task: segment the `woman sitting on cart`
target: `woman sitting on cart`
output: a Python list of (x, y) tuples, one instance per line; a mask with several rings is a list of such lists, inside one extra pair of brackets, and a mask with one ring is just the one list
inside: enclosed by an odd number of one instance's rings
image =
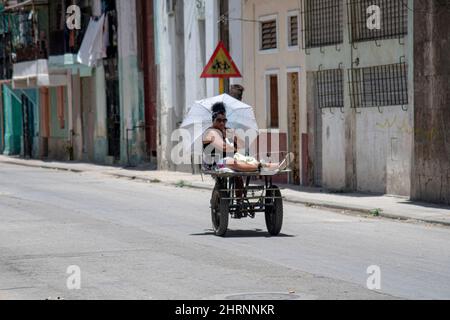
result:
[[(212, 107), (212, 127), (206, 130), (203, 136), (203, 146), (205, 159), (204, 168), (211, 171), (216, 170), (224, 172), (256, 172), (260, 171), (267, 172), (278, 172), (287, 168), (291, 159), (289, 154), (281, 163), (272, 163), (258, 162), (255, 158), (243, 156), (237, 152), (238, 148), (238, 138), (234, 135), (232, 130), (226, 127), (227, 122), (225, 105), (220, 101)], [(228, 137), (234, 137), (232, 143)]]

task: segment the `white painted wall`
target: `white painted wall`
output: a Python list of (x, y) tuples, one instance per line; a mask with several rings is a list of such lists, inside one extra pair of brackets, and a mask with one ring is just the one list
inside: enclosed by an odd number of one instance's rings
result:
[[(243, 0), (229, 0), (229, 22), (230, 44), (230, 55), (232, 56), (233, 60), (238, 68), (242, 74), (243, 66), (243, 29), (244, 25), (241, 19), (243, 14)], [(243, 79), (241, 78), (230, 78), (230, 84), (243, 84)]]
[[(219, 26), (218, 22), (219, 18), (219, 6), (218, 0), (206, 0), (205, 5), (206, 31), (206, 60), (208, 61), (214, 52), (217, 46), (219, 37)], [(219, 91), (219, 85), (218, 80), (214, 79), (206, 79), (206, 93), (208, 97), (218, 95)]]
[(158, 103), (159, 112), (158, 113), (159, 139), (160, 148), (158, 152), (159, 159), (158, 164), (159, 168), (164, 169), (169, 169), (168, 161), (170, 158), (171, 143), (170, 142), (170, 135), (173, 128), (173, 122), (172, 118), (174, 105), (174, 95), (172, 81), (173, 66), (172, 62), (171, 47), (172, 41), (171, 39), (172, 27), (170, 23), (171, 18), (166, 13), (166, 1), (155, 1), (155, 16), (157, 17), (156, 30), (158, 42), (157, 43), (157, 60), (159, 63), (158, 68), (159, 72), (158, 87), (159, 96)]
[(185, 47), (185, 62), (186, 95), (185, 99), (186, 103), (183, 110), (185, 114), (189, 106), (198, 100), (206, 97), (206, 80), (200, 78), (200, 76), (206, 63), (206, 24), (205, 20), (199, 20), (197, 4), (195, 0), (184, 1), (184, 26), (185, 31), (184, 35)]
[[(195, 72), (192, 67), (191, 61), (185, 60), (186, 51), (179, 48), (191, 46), (194, 49), (189, 51), (189, 59), (198, 59), (199, 55), (195, 52), (196, 48), (196, 34), (194, 25), (191, 34), (191, 39), (187, 42), (184, 35), (190, 35), (186, 30), (185, 20), (189, 24), (189, 17), (185, 17), (185, 5), (190, 4), (195, 5), (195, 1), (191, 1), (177, 2), (177, 9), (174, 15), (168, 15), (166, 6), (167, 2), (155, 1), (155, 14), (157, 18), (156, 26), (157, 42), (158, 79), (157, 88), (159, 93), (158, 100), (158, 120), (159, 136), (158, 165), (159, 169), (173, 170), (177, 169), (170, 160), (172, 149), (175, 143), (171, 141), (172, 133), (177, 129), (179, 124), (182, 122), (186, 107), (186, 96), (187, 86), (189, 86), (189, 99), (194, 99), (198, 92), (202, 90), (197, 81), (193, 81)], [(186, 68), (191, 72), (187, 76)], [(187, 10), (194, 8), (188, 6)]]
[[(344, 77), (345, 84), (344, 89), (345, 115), (336, 109), (333, 115), (330, 110), (324, 110), (323, 121), (323, 186), (333, 189), (346, 189), (346, 174), (349, 169), (345, 164), (349, 156), (348, 151), (354, 146), (356, 186), (357, 191), (384, 193), (408, 196), (410, 192), (410, 186), (413, 137), (413, 106), (412, 95), (413, 89), (412, 56), (413, 30), (411, 21), (413, 14), (409, 11), (409, 31), (403, 45), (396, 39), (378, 41), (380, 46), (376, 45), (375, 41), (358, 43), (353, 50), (349, 42), (347, 11), (344, 7), (344, 40), (342, 45), (311, 49), (306, 57), (307, 71), (315, 72), (321, 69), (336, 69), (340, 63), (345, 70)], [(408, 86), (410, 99), (410, 103), (406, 112), (399, 106), (381, 108), (382, 114), (375, 108), (360, 109), (356, 111), (350, 108), (350, 101), (347, 70), (352, 67), (352, 62), (359, 58), (359, 68), (398, 63), (401, 56), (405, 56), (409, 70)], [(348, 134), (351, 130), (356, 135), (354, 145)], [(413, 0), (408, 0), (411, 8)], [(314, 91), (307, 94), (316, 94)]]
[[(157, 61), (159, 61), (159, 79), (158, 84), (159, 88), (159, 126), (160, 136), (159, 167), (165, 169), (183, 170), (187, 168), (177, 168), (170, 163), (170, 154), (174, 143), (170, 142), (171, 135), (181, 121), (191, 105), (197, 100), (218, 95), (219, 91), (219, 82), (215, 79), (200, 79), (201, 73), (217, 47), (219, 36), (219, 0), (206, 0), (204, 20), (198, 18), (197, 0), (186, 0), (178, 3), (183, 6), (183, 36), (181, 40), (184, 44), (184, 51), (179, 53), (179, 40), (176, 30), (177, 16), (168, 16), (165, 8), (166, 2), (157, 2), (155, 8), (157, 19)], [(231, 53), (238, 66), (242, 66), (242, 54), (241, 21), (230, 21), (230, 29)], [(235, 18), (241, 18), (241, 0), (230, 0), (230, 14)], [(184, 79), (184, 84), (180, 85), (180, 77)]]

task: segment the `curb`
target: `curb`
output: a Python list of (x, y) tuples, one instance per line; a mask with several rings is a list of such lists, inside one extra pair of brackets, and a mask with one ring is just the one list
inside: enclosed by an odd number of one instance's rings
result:
[[(400, 221), (405, 221), (419, 222), (450, 227), (450, 222), (433, 220), (424, 218), (424, 219), (407, 217), (381, 211), (377, 217), (371, 214), (372, 210), (355, 206), (348, 206), (318, 201), (314, 201), (303, 199), (295, 199), (285, 195), (284, 200), (289, 203), (307, 206), (313, 206), (319, 208), (324, 208), (347, 211), (349, 213), (357, 213), (362, 214), (376, 218), (380, 217)], [(148, 178), (130, 175), (115, 173), (111, 173), (101, 172), (102, 174), (113, 177), (125, 179), (141, 181), (149, 183), (182, 188), (186, 188), (211, 191), (212, 187), (196, 183), (187, 183), (180, 187), (178, 181), (177, 183), (171, 182), (155, 182), (156, 178)], [(88, 170), (84, 170), (54, 166), (15, 162), (14, 161), (0, 160), (0, 163), (28, 167), (63, 171), (75, 173), (91, 172)]]
[(27, 167), (44, 169), (51, 170), (65, 171), (67, 172), (80, 173), (87, 172), (89, 171), (84, 170), (69, 168), (60, 167), (54, 166), (50, 166), (34, 164), (25, 163), (21, 163), (10, 161), (6, 161), (0, 160), (0, 163), (2, 163), (19, 166)]
[(348, 212), (346, 213), (358, 213), (375, 218), (385, 218), (387, 219), (408, 222), (408, 221), (426, 223), (448, 227), (450, 227), (450, 222), (433, 220), (424, 218), (415, 218), (398, 215), (392, 213), (388, 213), (381, 211), (377, 217), (372, 214), (372, 209), (357, 207), (346, 206), (335, 204), (325, 203), (318, 201), (302, 200), (294, 199), (286, 197), (285, 201), (290, 203), (299, 204), (307, 206), (311, 206), (319, 208), (326, 208), (338, 210), (343, 210)]

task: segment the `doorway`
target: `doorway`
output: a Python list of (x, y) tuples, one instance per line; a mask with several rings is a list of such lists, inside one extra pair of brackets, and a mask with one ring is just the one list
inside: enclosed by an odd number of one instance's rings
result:
[(26, 158), (32, 158), (33, 152), (33, 146), (34, 128), (33, 105), (29, 99), (24, 93), (21, 97), (22, 107), (22, 119), (23, 149), (23, 156)]
[(41, 117), (40, 121), (41, 127), (40, 131), (41, 143), (41, 158), (47, 159), (49, 155), (49, 148), (50, 126), (50, 103), (49, 88), (40, 88), (40, 113)]
[(118, 36), (117, 32), (118, 28), (118, 16), (116, 8), (115, 1), (104, 1), (105, 13), (108, 18), (108, 29), (110, 29), (107, 50), (107, 58), (103, 60), (105, 70), (107, 110), (107, 128), (108, 150), (108, 155), (117, 161), (120, 160), (121, 154), (121, 117), (120, 102), (119, 85), (118, 62)]

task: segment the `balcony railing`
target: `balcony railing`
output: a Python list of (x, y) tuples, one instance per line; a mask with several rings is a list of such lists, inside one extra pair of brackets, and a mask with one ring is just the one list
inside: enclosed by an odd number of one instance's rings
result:
[[(73, 0), (59, 1), (43, 1), (35, 0), (34, 2), (28, 1), (8, 2), (9, 6), (4, 12), (0, 14), (0, 36), (5, 35), (7, 41), (2, 41), (0, 59), (6, 55), (11, 57), (9, 62), (3, 58), (0, 68), (5, 69), (3, 65), (7, 62), (10, 64), (42, 59), (48, 59), (49, 56), (55, 56), (67, 54), (76, 54), (79, 50), (91, 16), (91, 7), (87, 5), (81, 8), (82, 13), (80, 30), (69, 30), (65, 24), (66, 18), (65, 10), (69, 5), (73, 4)], [(80, 4), (85, 3), (80, 1)]]

